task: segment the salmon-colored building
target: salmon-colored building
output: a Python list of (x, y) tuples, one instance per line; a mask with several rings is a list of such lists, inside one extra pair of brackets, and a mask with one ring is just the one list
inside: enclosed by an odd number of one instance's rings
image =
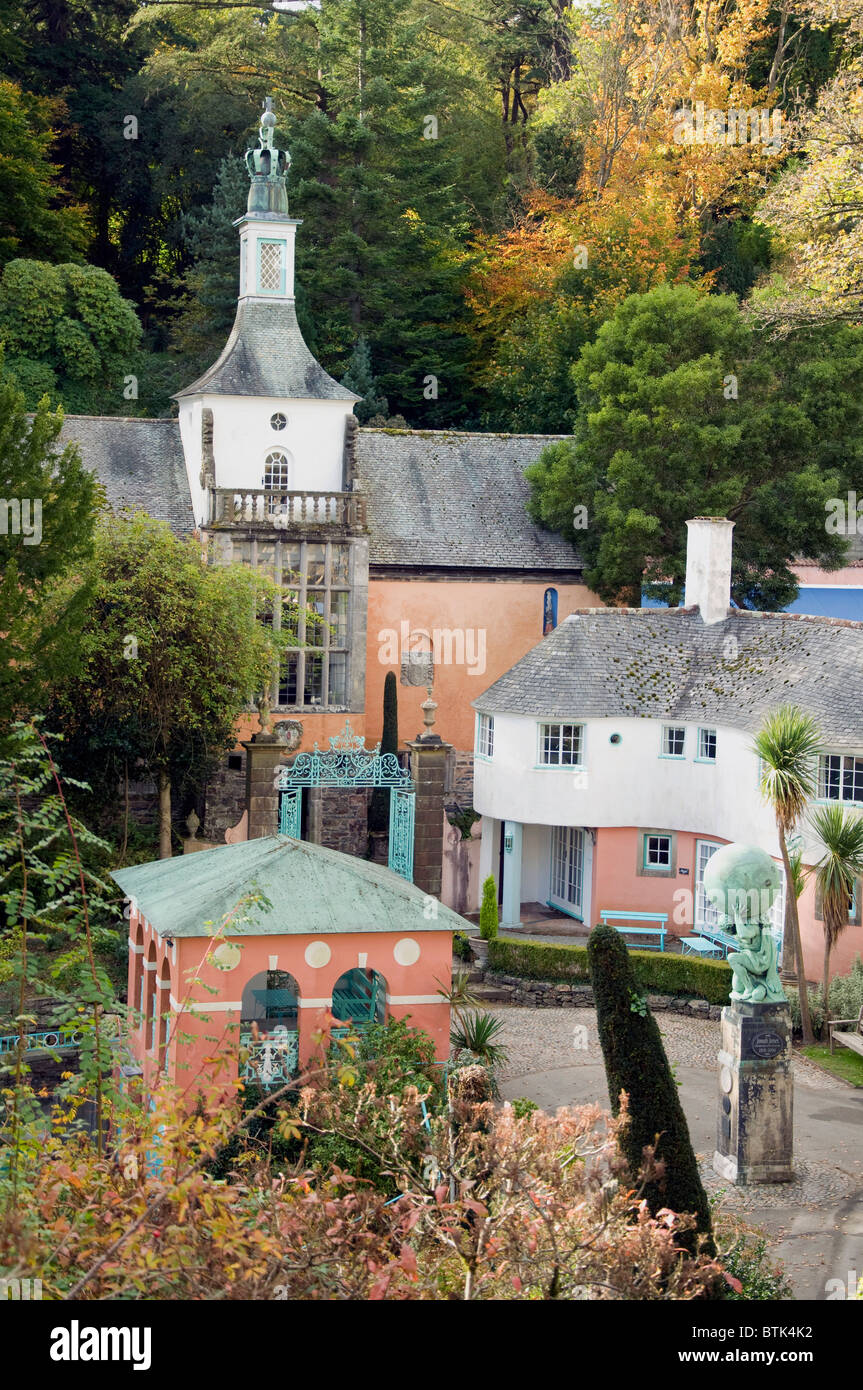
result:
[(449, 1055), (449, 1006), (442, 993), (451, 983), (452, 933), (469, 925), (390, 870), (319, 846), (275, 836), (122, 869), (113, 875), (130, 901), (128, 996), (133, 1020), (128, 1044), (148, 1092), (165, 1081), (191, 1093), (233, 1092), (237, 1082), (275, 1086), (324, 1059), (333, 1029), (357, 1030), (389, 1018), (405, 1019), (432, 1038), (439, 1063)]

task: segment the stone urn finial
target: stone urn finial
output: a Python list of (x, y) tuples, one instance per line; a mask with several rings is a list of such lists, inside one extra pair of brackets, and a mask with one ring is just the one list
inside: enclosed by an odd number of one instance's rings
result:
[(190, 838), (195, 839), (200, 825), (200, 821), (194, 809), (192, 809), (185, 822), (189, 832)]

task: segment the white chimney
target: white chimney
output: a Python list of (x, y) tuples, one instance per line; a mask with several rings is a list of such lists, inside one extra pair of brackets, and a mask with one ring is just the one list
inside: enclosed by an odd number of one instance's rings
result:
[(704, 623), (712, 624), (726, 619), (730, 603), (733, 521), (722, 518), (699, 517), (686, 521), (688, 530), (684, 605), (688, 607), (697, 605)]

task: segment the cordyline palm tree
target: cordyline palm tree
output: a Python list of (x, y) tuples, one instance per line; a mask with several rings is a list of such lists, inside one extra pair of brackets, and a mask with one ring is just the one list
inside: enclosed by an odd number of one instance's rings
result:
[(824, 954), (822, 992), (825, 1005), (825, 1031), (829, 1014), (827, 1006), (830, 956), (838, 938), (849, 923), (849, 903), (853, 895), (856, 880), (863, 874), (863, 817), (836, 803), (820, 809), (811, 816), (811, 824), (823, 844), (825, 853), (816, 866), (816, 889), (821, 898), (824, 935)]
[(785, 913), (786, 923), (785, 938), (786, 952), (790, 935), (795, 964), (804, 1044), (814, 1043), (802, 952), (797, 898), (794, 888), (794, 874), (787, 843), (788, 834), (799, 821), (815, 788), (815, 763), (822, 741), (819, 729), (814, 719), (792, 704), (786, 704), (772, 711), (766, 718), (754, 741), (754, 749), (761, 759), (761, 791), (774, 811), (787, 888)]

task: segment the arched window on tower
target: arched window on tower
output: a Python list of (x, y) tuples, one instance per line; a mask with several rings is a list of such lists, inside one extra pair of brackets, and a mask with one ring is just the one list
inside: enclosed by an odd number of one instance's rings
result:
[(288, 454), (281, 450), (274, 450), (266, 455), (263, 479), (263, 487), (269, 494), (266, 500), (266, 509), (269, 514), (285, 513), (288, 509), (289, 473), (290, 467)]
[(284, 492), (289, 489), (289, 462), (287, 454), (280, 450), (270, 452), (266, 457), (262, 487), (268, 490)]

